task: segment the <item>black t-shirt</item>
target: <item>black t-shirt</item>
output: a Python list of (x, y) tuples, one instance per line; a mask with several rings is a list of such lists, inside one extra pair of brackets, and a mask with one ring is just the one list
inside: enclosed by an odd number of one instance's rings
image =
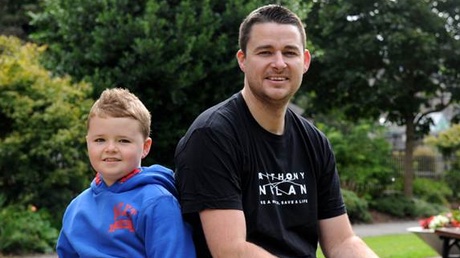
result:
[(175, 153), (176, 171), (176, 181), (184, 216), (194, 227), (198, 257), (210, 257), (202, 232), (198, 213), (206, 209), (236, 209), (244, 211), (247, 228), (247, 240), (280, 257), (315, 257), (318, 240), (318, 220), (334, 217), (346, 213), (340, 190), (339, 180), (334, 157), (329, 141), (320, 131), (304, 118), (288, 109), (285, 119), (285, 131), (283, 135), (275, 135), (262, 128), (251, 115), (240, 92), (225, 101), (205, 111), (196, 119), (178, 145)]

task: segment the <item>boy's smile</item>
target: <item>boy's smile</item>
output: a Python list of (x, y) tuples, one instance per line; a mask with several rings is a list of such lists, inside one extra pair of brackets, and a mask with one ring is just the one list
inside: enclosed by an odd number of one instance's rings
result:
[(104, 117), (96, 116), (90, 119), (87, 137), (86, 138), (89, 157), (91, 164), (96, 171), (101, 174), (106, 184), (109, 186), (141, 165), (141, 160), (148, 154), (151, 144), (151, 138), (144, 139), (140, 129), (139, 122), (131, 118), (126, 118)]

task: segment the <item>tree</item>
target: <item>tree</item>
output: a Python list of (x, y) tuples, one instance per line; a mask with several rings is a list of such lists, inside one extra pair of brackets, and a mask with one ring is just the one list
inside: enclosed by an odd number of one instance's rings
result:
[[(452, 155), (456, 152), (460, 150), (460, 124), (455, 124), (450, 128), (441, 132), (436, 136), (430, 136), (423, 141), (438, 148), (444, 157), (448, 157)], [(457, 161), (460, 163), (460, 160)]]
[[(49, 45), (46, 61), (47, 66), (58, 74), (69, 74), (77, 80), (87, 80), (95, 86), (94, 96), (98, 95), (103, 88), (117, 86), (126, 87), (139, 96), (153, 115), (152, 129), (153, 148), (145, 163), (156, 162), (172, 166), (176, 144), (198, 113), (241, 89), (242, 85), (242, 74), (237, 65), (235, 54), (238, 48), (238, 28), (243, 17), (260, 4), (259, 0), (212, 1), (208, 0), (159, 1), (153, 0), (108, 0), (104, 1), (82, 0), (51, 0), (45, 2), (42, 13), (34, 14), (33, 23), (37, 30), (33, 37), (39, 43)], [(300, 5), (296, 3), (293, 7), (301, 9)]]
[(447, 170), (444, 176), (445, 181), (450, 187), (454, 193), (454, 197), (460, 198), (460, 193), (459, 189), (460, 185), (460, 124), (455, 124), (450, 128), (441, 132), (435, 136), (433, 135), (425, 138), (424, 142), (435, 147), (440, 151), (447, 162)]
[(32, 29), (30, 25), (29, 26), (30, 17), (26, 14), (31, 11), (38, 11), (39, 5), (36, 0), (0, 0), (0, 35), (15, 36), (25, 40), (28, 36)]
[(39, 57), (45, 49), (29, 43), (24, 44), (17, 38), (0, 36), (0, 104), (0, 197), (6, 198), (5, 206), (12, 204), (32, 205), (38, 208), (48, 209), (55, 217), (59, 221), (66, 204), (85, 187), (89, 186), (89, 179), (95, 176), (92, 172), (86, 155), (85, 138), (85, 118), (91, 104), (90, 94), (91, 88), (88, 84), (82, 83), (71, 84), (69, 77), (50, 78), (50, 73), (39, 64)]
[[(236, 63), (231, 52), (236, 51), (235, 42), (230, 42), (229, 37), (235, 38), (227, 32), (220, 31), (223, 25), (230, 26), (237, 34), (235, 22), (241, 15), (231, 3), (220, 2), (213, 4), (208, 1), (193, 1), (113, 0), (103, 1), (81, 0), (46, 1), (43, 13), (38, 14), (33, 18), (38, 32), (33, 37), (38, 43), (50, 45), (46, 60), (47, 66), (58, 74), (69, 74), (77, 80), (87, 80), (94, 85), (94, 96), (98, 95), (104, 88), (125, 87), (140, 97), (152, 114), (152, 136), (154, 143), (151, 152), (145, 162), (155, 162), (172, 165), (175, 146), (178, 140), (197, 113), (224, 96), (236, 90), (238, 76), (231, 78), (236, 70)], [(235, 13), (230, 13), (229, 9), (234, 9)], [(228, 24), (222, 24), (225, 18)]]
[(336, 108), (341, 108), (350, 120), (365, 117), (377, 119), (383, 114), (389, 122), (406, 126), (406, 134), (404, 170), (404, 192), (407, 197), (412, 196), (413, 166), (413, 152), (415, 141), (428, 133), (431, 120), (428, 115), (433, 112), (441, 111), (459, 99), (460, 56), (459, 25), (460, 2), (451, 0), (440, 1), (426, 0), (389, 1), (385, 0), (362, 1), (354, 0), (318, 1), (308, 19), (310, 39), (318, 49), (313, 55), (313, 62), (306, 78), (307, 90), (316, 113)]

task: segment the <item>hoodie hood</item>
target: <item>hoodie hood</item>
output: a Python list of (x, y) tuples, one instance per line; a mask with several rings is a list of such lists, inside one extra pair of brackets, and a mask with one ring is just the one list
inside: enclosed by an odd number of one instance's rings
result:
[(148, 167), (141, 167), (133, 171), (124, 177), (120, 179), (112, 185), (109, 188), (102, 179), (102, 177), (98, 172), (94, 179), (91, 183), (91, 190), (97, 194), (104, 191), (108, 191), (116, 193), (125, 192), (144, 185), (153, 184), (157, 184), (162, 186), (174, 196), (177, 198), (177, 192), (174, 181), (174, 176), (172, 170), (161, 165), (156, 164)]

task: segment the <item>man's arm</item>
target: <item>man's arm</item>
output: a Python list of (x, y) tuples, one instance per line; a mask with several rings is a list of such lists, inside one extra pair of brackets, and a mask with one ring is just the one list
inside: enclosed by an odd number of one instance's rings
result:
[(260, 247), (251, 243), (246, 241), (246, 224), (244, 214), (242, 211), (229, 209), (224, 210), (214, 209), (210, 209), (200, 212), (200, 218), (207, 243), (212, 256), (216, 258), (239, 257), (275, 257)]
[(319, 221), (319, 229), (320, 243), (322, 250), (326, 257), (335, 258), (339, 257), (342, 258), (378, 258), (378, 256), (366, 245), (362, 239), (355, 235), (353, 231), (347, 214), (343, 214), (343, 215), (336, 217)]

